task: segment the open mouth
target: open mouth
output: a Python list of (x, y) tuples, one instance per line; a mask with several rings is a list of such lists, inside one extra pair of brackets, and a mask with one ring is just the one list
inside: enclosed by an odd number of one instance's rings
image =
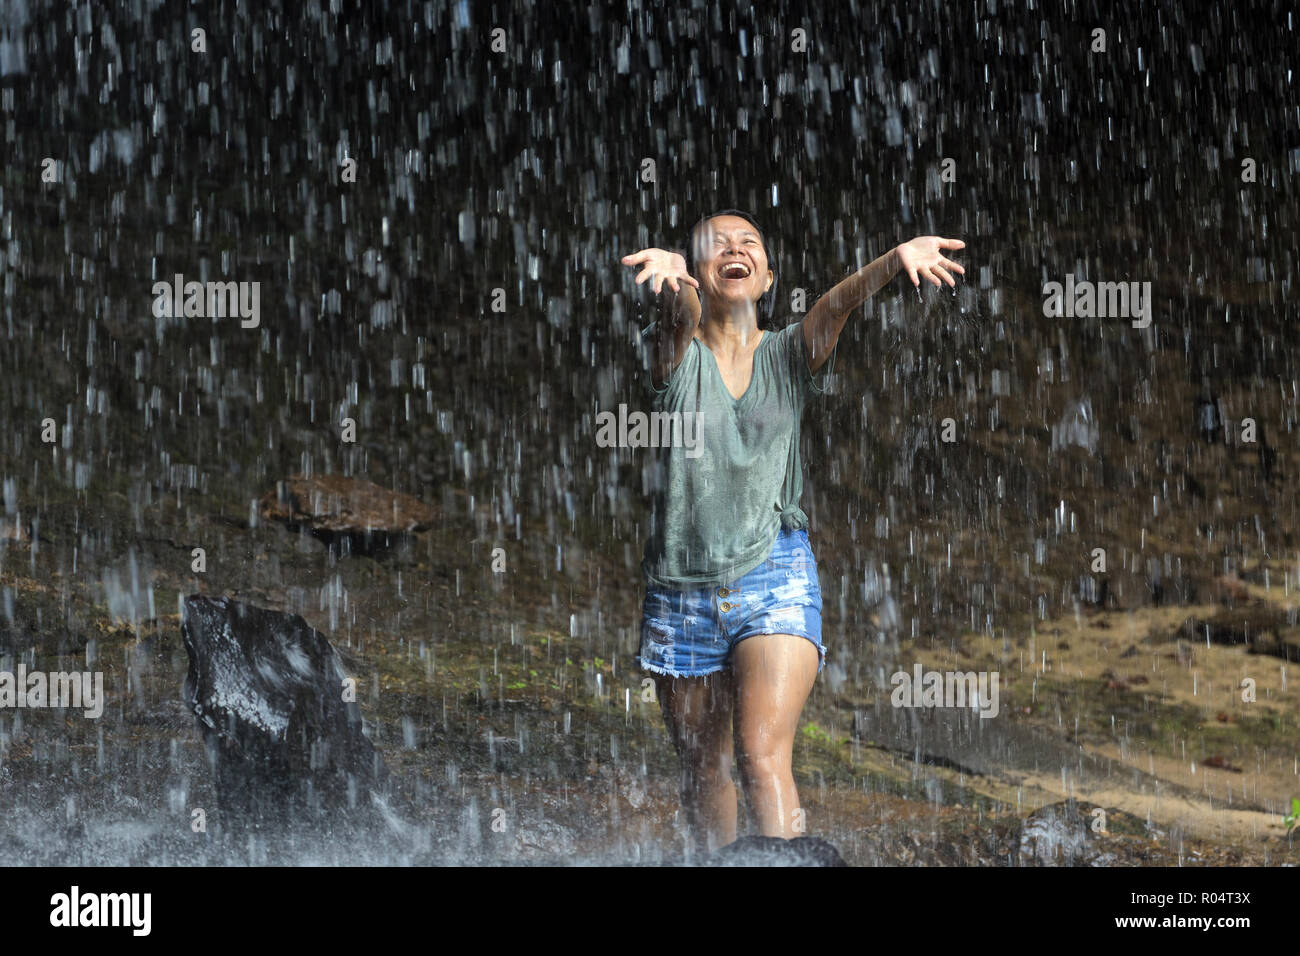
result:
[(719, 270), (719, 274), (723, 279), (734, 280), (741, 280), (749, 277), (751, 273), (750, 268), (742, 262), (734, 261), (726, 264)]

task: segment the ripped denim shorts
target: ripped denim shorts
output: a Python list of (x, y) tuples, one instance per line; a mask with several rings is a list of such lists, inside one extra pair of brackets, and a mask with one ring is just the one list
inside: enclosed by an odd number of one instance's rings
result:
[(807, 532), (781, 529), (766, 560), (744, 576), (724, 586), (679, 590), (648, 585), (642, 618), (640, 652), (636, 660), (643, 670), (680, 677), (702, 676), (723, 670), (728, 664), (733, 646), (755, 634), (790, 634), (804, 637), (818, 647), (820, 672), (826, 661), (821, 634), (822, 600), (816, 564)]

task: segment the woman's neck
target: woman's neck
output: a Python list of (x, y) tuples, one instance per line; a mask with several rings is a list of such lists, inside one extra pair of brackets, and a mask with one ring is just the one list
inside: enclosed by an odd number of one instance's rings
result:
[(715, 354), (732, 355), (741, 354), (756, 345), (761, 333), (757, 325), (757, 314), (752, 301), (733, 305), (707, 301), (696, 334)]

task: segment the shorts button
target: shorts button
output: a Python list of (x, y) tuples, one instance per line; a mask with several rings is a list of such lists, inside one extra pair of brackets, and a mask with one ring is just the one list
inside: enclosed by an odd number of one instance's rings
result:
[(719, 588), (717, 591), (718, 596), (725, 597), (729, 594), (728, 589), (724, 588)]
[(724, 602), (721, 605), (721, 609), (724, 611), (729, 611), (732, 606), (730, 603)]

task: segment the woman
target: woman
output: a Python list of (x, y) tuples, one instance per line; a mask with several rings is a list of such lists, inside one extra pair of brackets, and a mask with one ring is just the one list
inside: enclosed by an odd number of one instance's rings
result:
[(625, 265), (641, 268), (636, 284), (651, 280), (655, 295), (664, 294), (659, 321), (648, 332), (654, 412), (701, 414), (694, 447), (661, 447), (661, 471), (643, 565), (646, 587), (638, 664), (654, 676), (665, 721), (682, 763), (682, 800), (696, 851), (706, 852), (736, 840), (737, 802), (731, 775), (734, 743), (751, 816), (760, 835), (789, 838), (804, 832), (803, 817), (792, 775), (792, 749), (800, 712), (824, 660), (818, 575), (799, 501), (802, 483), (798, 425), (806, 398), (824, 391), (838, 337), (850, 312), (905, 269), (916, 287), (923, 276), (937, 286), (965, 270), (942, 254), (965, 246), (957, 240), (921, 236), (890, 251), (831, 289), (802, 319), (779, 331), (758, 328), (756, 304), (767, 294), (769, 316), (775, 278), (761, 230), (752, 215), (726, 209), (700, 221), (688, 236), (687, 257), (652, 247), (622, 258)]

